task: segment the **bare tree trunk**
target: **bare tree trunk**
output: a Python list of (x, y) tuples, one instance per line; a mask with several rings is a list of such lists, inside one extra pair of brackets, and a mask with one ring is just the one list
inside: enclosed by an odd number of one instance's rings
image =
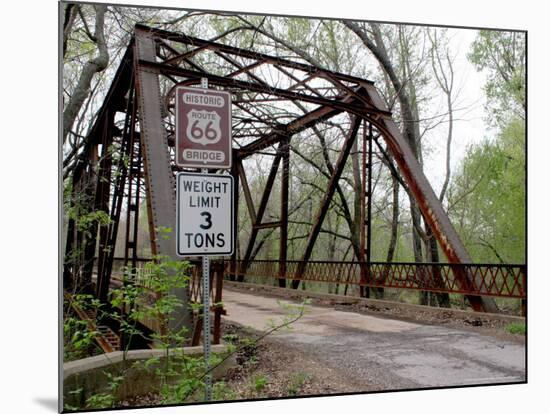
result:
[[(400, 51), (402, 58), (402, 78), (406, 80), (404, 85), (407, 86), (412, 116), (411, 121), (414, 140), (409, 143), (413, 148), (421, 168), (423, 168), (423, 162), (420, 127), (419, 120), (419, 112), (418, 99), (413, 70), (411, 69), (409, 55), (409, 44), (405, 36), (401, 27), (399, 29), (399, 37)], [(413, 225), (412, 232), (413, 250), (415, 262), (423, 262), (424, 258), (422, 246), (423, 239), (421, 235), (422, 223), (422, 216), (417, 203), (412, 194), (409, 195), (411, 216)], [(421, 305), (430, 305), (431, 293), (424, 291), (419, 292), (419, 300)], [(424, 266), (420, 266), (417, 270), (422, 280), (429, 284), (430, 279), (429, 274)], [(427, 257), (432, 249), (427, 238), (424, 239), (426, 243), (425, 252)], [(431, 238), (435, 242), (436, 238)], [(437, 253), (437, 244), (435, 248)]]
[(417, 117), (413, 116), (410, 99), (407, 92), (405, 85), (399, 78), (391, 62), (384, 44), (381, 31), (379, 25), (374, 23), (370, 24), (374, 37), (374, 41), (370, 39), (366, 31), (355, 22), (349, 21), (342, 22), (355, 33), (372, 53), (379, 63), (384, 71), (388, 76), (398, 98), (403, 121), (404, 134), (416, 158), (418, 158), (416, 143), (419, 137), (415, 135), (414, 126)]
[[(353, 182), (354, 195), (353, 204), (354, 213), (353, 220), (353, 228), (351, 229), (351, 235), (352, 243), (356, 252), (356, 258), (360, 261), (365, 259), (365, 252), (361, 250), (362, 242), (361, 238), (362, 228), (365, 224), (362, 220), (363, 216), (362, 211), (363, 203), (361, 199), (363, 197), (362, 186), (361, 168), (365, 168), (365, 166), (361, 164), (358, 149), (358, 138), (356, 138), (352, 148), (351, 156), (352, 160)], [(367, 298), (370, 297), (370, 290), (368, 286), (362, 286), (359, 290), (360, 295)], [(365, 267), (361, 261), (361, 267), (362, 279), (366, 272), (366, 265)]]
[[(343, 21), (343, 24), (355, 33), (373, 54), (388, 77), (398, 98), (403, 124), (404, 134), (408, 142), (415, 157), (420, 160), (418, 143), (420, 135), (418, 129), (418, 111), (414, 101), (415, 97), (409, 96), (410, 88), (406, 86), (413, 82), (402, 82), (398, 76), (396, 70), (391, 62), (384, 43), (379, 25), (374, 23), (369, 25), (373, 34), (373, 39), (370, 38), (366, 30), (357, 23), (350, 21)], [(415, 201), (411, 196), (410, 201), (411, 216), (413, 223), (413, 250), (415, 261), (422, 262), (422, 245), (420, 236), (417, 230), (420, 228), (420, 212)]]
[[(403, 124), (404, 134), (414, 155), (422, 166), (422, 155), (420, 142), (419, 113), (415, 86), (412, 80), (414, 75), (410, 69), (408, 55), (408, 46), (405, 42), (402, 32), (399, 33), (400, 48), (403, 55), (402, 70), (402, 76), (400, 80), (395, 68), (390, 59), (383, 40), (379, 24), (370, 24), (372, 39), (364, 28), (357, 23), (349, 21), (342, 21), (346, 26), (356, 34), (373, 54), (388, 77), (398, 98)], [(422, 228), (422, 219), (420, 211), (415, 199), (410, 195), (410, 212), (412, 223), (412, 240), (413, 254), (415, 262), (423, 262), (422, 239), (420, 232)], [(425, 304), (428, 300), (427, 292), (420, 292), (420, 302)], [(422, 271), (422, 267), (417, 270)]]
[(102, 71), (107, 67), (109, 60), (109, 56), (104, 34), (104, 21), (106, 5), (94, 5), (96, 11), (94, 40), (98, 47), (98, 55), (93, 59), (87, 62), (82, 71), (77, 84), (63, 112), (63, 143), (65, 143), (68, 134), (82, 106), (90, 91), (91, 82), (95, 74)]
[(394, 256), (397, 240), (397, 235), (399, 219), (399, 183), (397, 179), (392, 175), (392, 221), (390, 235), (390, 241), (388, 247), (386, 258), (386, 262), (392, 262)]
[[(354, 237), (354, 233), (357, 227), (357, 222), (355, 221), (356, 213), (353, 218), (344, 192), (340, 184), (336, 182), (336, 191), (338, 194), (341, 204), (343, 214), (350, 231), (352, 247), (356, 258), (359, 258), (360, 251), (359, 237)], [(311, 128), (318, 138), (321, 145), (323, 160), (328, 173), (327, 178), (334, 173), (334, 166), (333, 166), (329, 156), (329, 148), (324, 135), (315, 126)], [(293, 103), (305, 113), (307, 112), (303, 106), (297, 102)], [(353, 159), (353, 153), (356, 153), (357, 141), (354, 144), (352, 156)], [(354, 175), (359, 167), (354, 164)], [(297, 153), (304, 160), (306, 158), (303, 154)], [(322, 173), (320, 166), (316, 165), (314, 166)], [(294, 152), (298, 152), (293, 148), (290, 149)]]
[(65, 57), (67, 46), (68, 38), (75, 20), (78, 11), (79, 5), (71, 4), (67, 4), (65, 8), (64, 16), (63, 31), (63, 57)]
[[(386, 258), (386, 262), (390, 263), (394, 260), (394, 256), (397, 243), (397, 237), (399, 221), (399, 215), (400, 211), (399, 204), (399, 189), (400, 184), (397, 178), (392, 173), (392, 216), (390, 234), (390, 239), (387, 250)], [(384, 299), (385, 293), (383, 286), (378, 288), (373, 288), (374, 297), (378, 299)], [(391, 267), (386, 267), (382, 277), (385, 279)]]
[[(426, 232), (428, 237), (429, 243), (430, 261), (434, 263), (440, 263), (438, 247), (436, 239), (428, 225), (426, 227)], [(436, 304), (440, 307), (450, 307), (450, 298), (448, 293), (436, 293), (431, 295), (430, 301), (432, 305)], [(445, 288), (444, 283), (441, 274), (440, 268), (434, 265), (432, 271), (433, 272), (434, 282), (440, 287)]]
[[(432, 46), (431, 51), (431, 57), (432, 69), (436, 80), (441, 90), (445, 93), (449, 119), (448, 120), (448, 126), (446, 146), (445, 178), (439, 196), (439, 200), (443, 203), (446, 191), (450, 180), (451, 170), (450, 161), (453, 132), (454, 111), (452, 100), (452, 94), (454, 82), (454, 72), (449, 52), (446, 46), (443, 51), (446, 56), (441, 56), (436, 31), (432, 35), (428, 32)], [(440, 259), (436, 240), (429, 226), (425, 225), (427, 238), (427, 243), (431, 262), (438, 263)], [(450, 307), (450, 299), (448, 293), (432, 293), (428, 299), (429, 304), (433, 305), (436, 304), (441, 307)], [(439, 267), (433, 266), (432, 270), (433, 274), (434, 282), (439, 287), (443, 287), (444, 281), (443, 281)], [(443, 64), (445, 59), (446, 65)]]
[[(330, 237), (329, 235), (328, 248), (328, 252), (327, 259), (332, 262), (335, 258), (336, 244), (336, 237), (335, 235), (331, 235)], [(334, 293), (334, 288), (335, 286), (331, 283), (329, 284), (328, 285), (328, 292), (329, 294)]]

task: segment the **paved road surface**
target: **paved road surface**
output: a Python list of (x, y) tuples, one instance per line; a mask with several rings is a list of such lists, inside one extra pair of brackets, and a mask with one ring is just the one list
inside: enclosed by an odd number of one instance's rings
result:
[[(441, 326), (422, 325), (408, 322), (308, 305), (308, 313), (293, 325), (292, 331), (278, 332), (270, 338), (306, 353), (320, 363), (349, 375), (355, 383), (365, 384), (365, 388), (352, 391), (365, 391), (495, 383), (521, 382), (525, 380), (525, 346), (474, 333)], [(224, 288), (223, 302), (228, 314), (224, 319), (262, 331), (268, 327), (270, 319), (281, 320), (285, 312), (274, 298), (252, 295)]]

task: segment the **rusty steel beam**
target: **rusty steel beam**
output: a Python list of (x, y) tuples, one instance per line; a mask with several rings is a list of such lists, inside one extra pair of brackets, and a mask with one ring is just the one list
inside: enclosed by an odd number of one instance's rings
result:
[(274, 67), (296, 82), (296, 83), (290, 86), (287, 90), (292, 90), (297, 88), (298, 86), (302, 85), (308, 90), (320, 97), (324, 96), (317, 90), (307, 85), (307, 82), (319, 76), (317, 73), (314, 73), (301, 80), (282, 68), (278, 65), (274, 65)]
[(139, 24), (135, 25), (136, 31), (146, 31), (160, 39), (165, 39), (198, 47), (203, 47), (225, 53), (256, 60), (264, 60), (269, 63), (300, 70), (309, 74), (321, 71), (334, 76), (340, 80), (348, 82), (354, 82), (358, 84), (374, 84), (374, 82), (350, 75), (336, 72), (325, 69), (321, 69), (315, 66), (265, 54), (256, 52), (206, 40), (178, 33), (170, 32), (165, 30), (153, 28), (144, 25)]
[(90, 145), (94, 143), (97, 144), (101, 138), (102, 134), (102, 126), (109, 111), (117, 110), (124, 111), (126, 105), (125, 97), (130, 87), (132, 77), (134, 42), (134, 38), (132, 38), (127, 48), (103, 102), (96, 119), (88, 135), (91, 139), (88, 140)]
[[(426, 221), (436, 236), (442, 249), (450, 263), (471, 263), (471, 259), (443, 208), (441, 203), (435, 194), (421, 167), (408, 144), (395, 123), (390, 117), (384, 117), (380, 128), (388, 149), (399, 167), (402, 175), (415, 198)], [(499, 312), (493, 299), (469, 295), (467, 298), (475, 311)], [(376, 107), (386, 109), (386, 105), (372, 85), (366, 85), (366, 90), (371, 100)], [(457, 268), (457, 278), (467, 288), (472, 282), (468, 274)]]
[(372, 185), (372, 178), (373, 156), (373, 130), (372, 125), (373, 124), (369, 123), (368, 132), (368, 157), (367, 161), (368, 165), (367, 182), (367, 188), (366, 192), (368, 197), (367, 208), (367, 234), (366, 257), (367, 265), (370, 265), (371, 260), (372, 244), (372, 194), (373, 190)]
[[(322, 121), (337, 115), (343, 112), (342, 110), (324, 107), (322, 107), (304, 115), (285, 125), (283, 130), (286, 134), (291, 135), (301, 132)], [(239, 149), (239, 157), (242, 159), (246, 158), (272, 145), (279, 143), (283, 136), (280, 132), (276, 131), (268, 134), (251, 143), (246, 145)]]
[(126, 115), (120, 145), (120, 151), (123, 155), (118, 158), (118, 165), (116, 166), (117, 174), (114, 180), (114, 192), (112, 198), (110, 212), (110, 222), (107, 228), (106, 234), (105, 245), (102, 249), (100, 245), (101, 272), (98, 265), (98, 276), (97, 297), (103, 302), (107, 302), (111, 275), (119, 224), (124, 195), (124, 190), (126, 183), (126, 178), (129, 172), (127, 167), (124, 161), (126, 156), (131, 156), (132, 152), (132, 136), (133, 122), (135, 118), (134, 95), (133, 78), (132, 80), (126, 110)]
[[(267, 86), (267, 83), (255, 75), (251, 73), (244, 67), (233, 59), (232, 59), (224, 54), (216, 51), (214, 53), (218, 56), (225, 60), (236, 67), (241, 71), (246, 72), (246, 75), (260, 84)], [(265, 62), (263, 61), (259, 61), (255, 63), (258, 64), (264, 64)], [(225, 77), (232, 78), (231, 74), (227, 75)], [(255, 65), (250, 65), (253, 66)]]
[[(84, 289), (91, 291), (91, 276), (93, 269), (95, 245), (97, 234), (97, 228), (92, 225), (90, 229), (82, 230), (77, 225), (77, 247), (79, 256), (79, 262), (76, 267), (76, 272), (80, 274), (79, 281)], [(83, 179), (83, 186), (80, 188), (83, 189), (83, 205), (84, 211), (93, 211), (94, 205), (97, 177), (95, 172), (99, 161), (98, 149), (96, 144), (90, 148), (89, 155), (88, 162)], [(94, 246), (89, 248), (90, 237), (93, 237)]]
[[(250, 70), (262, 65), (266, 63), (265, 62), (260, 60), (256, 62), (247, 66), (245, 66), (237, 65), (238, 68), (239, 66), (239, 69), (226, 75), (228, 77), (233, 77), (237, 75), (246, 72), (248, 75)], [(230, 62), (234, 64), (237, 62)]]
[(143, 67), (161, 74), (178, 76), (197, 80), (203, 77), (208, 77), (209, 83), (227, 87), (231, 87), (258, 92), (263, 92), (283, 97), (289, 100), (297, 100), (319, 105), (326, 106), (364, 116), (368, 114), (377, 115), (391, 115), (390, 111), (366, 107), (355, 101), (345, 104), (339, 100), (314, 96), (265, 85), (265, 83), (257, 83), (234, 79), (216, 75), (209, 73), (207, 74), (178, 67), (171, 66), (161, 63), (157, 63), (152, 60), (142, 60), (138, 63)]
[[(82, 177), (88, 181), (91, 177), (91, 167), (95, 164), (97, 156), (97, 146), (103, 143), (103, 153), (100, 159), (98, 175), (102, 177), (100, 181), (96, 175), (95, 194), (91, 193), (90, 183), (86, 184), (85, 194), (96, 198), (96, 202), (90, 206), (92, 210), (100, 208), (100, 197), (104, 197), (102, 193), (110, 191), (104, 189), (105, 185), (103, 174), (108, 166), (104, 161), (107, 149), (111, 142), (104, 141), (106, 134), (106, 128), (110, 129), (109, 133), (112, 139), (112, 117), (115, 111), (125, 109), (125, 97), (130, 87), (133, 56), (133, 49), (134, 41), (132, 37), (126, 50), (96, 118), (86, 138), (86, 142), (82, 151), (78, 157), (81, 161), (79, 163), (84, 170), (88, 166), (88, 172)], [(85, 239), (83, 245), (84, 254), (80, 264), (73, 266), (73, 273), (79, 265), (82, 269), (81, 277), (86, 288), (91, 287), (91, 277), (93, 270), (98, 228), (96, 224), (92, 224), (90, 231), (91, 236)], [(66, 237), (72, 237), (69, 232)]]
[[(145, 176), (150, 223), (150, 233), (153, 253), (166, 256), (175, 261), (179, 260), (176, 250), (176, 244), (173, 238), (161, 233), (165, 229), (170, 229), (172, 236), (176, 228), (175, 217), (176, 208), (175, 189), (175, 181), (170, 167), (171, 161), (168, 148), (167, 133), (163, 121), (159, 79), (158, 74), (150, 71), (140, 65), (140, 60), (155, 60), (156, 47), (155, 40), (148, 30), (135, 29), (135, 49), (134, 56), (136, 91), (139, 109), (141, 146), (145, 170)], [(177, 310), (169, 322), (170, 328), (178, 331), (182, 326), (191, 329), (191, 321), (187, 307), (188, 299), (188, 292), (186, 288), (177, 288), (170, 292), (183, 301), (184, 306)]]
[[(274, 158), (271, 167), (264, 189), (258, 210), (256, 215), (256, 219), (253, 225), (250, 238), (247, 247), (242, 263), (241, 272), (242, 274), (246, 273), (246, 268), (252, 254), (259, 228), (257, 227), (261, 224), (273, 186), (277, 173), (280, 162), (282, 158), (282, 144), (280, 143), (277, 150), (277, 154)], [(238, 280), (242, 282), (245, 278), (241, 275)]]
[[(181, 56), (177, 50), (171, 47), (171, 46), (161, 39), (157, 39), (159, 44), (177, 58)], [(197, 64), (188, 58), (186, 57), (182, 57), (183, 60), (189, 65), (202, 72), (206, 73), (206, 71), (201, 67)], [(166, 64), (170, 64), (171, 59), (165, 59), (163, 62)], [(177, 83), (170, 76), (169, 78), (175, 83)], [(161, 56), (158, 57), (162, 58)]]
[[(245, 107), (242, 103), (246, 102), (233, 101), (233, 105), (237, 106), (238, 108), (247, 113), (254, 118), (260, 123), (267, 125), (275, 129), (281, 130), (284, 128), (284, 124), (282, 124), (276, 121), (274, 122), (269, 119), (264, 119), (259, 116), (251, 111), (250, 109)], [(266, 115), (265, 113), (257, 108), (254, 108), (259, 111), (264, 115)], [(233, 120), (238, 119), (236, 116), (232, 116)], [(255, 104), (258, 100), (254, 99)], [(245, 103), (251, 103), (249, 101)]]
[(327, 213), (338, 182), (343, 172), (345, 165), (350, 153), (358, 131), (360, 123), (360, 119), (353, 116), (350, 129), (342, 147), (341, 151), (328, 185), (327, 190), (324, 196), (318, 211), (311, 231), (309, 235), (303, 255), (294, 275), (294, 279), (292, 282), (292, 288), (297, 289), (313, 250), (314, 245), (320, 232), (325, 217)]
[[(136, 131), (137, 113), (137, 100), (134, 92), (133, 100), (130, 139), (131, 153), (129, 169), (128, 190), (127, 202), (128, 201), (125, 241), (124, 266), (127, 266), (130, 258), (128, 250), (132, 249), (131, 264), (131, 269), (136, 269), (137, 265), (137, 260), (139, 213), (140, 190), (141, 184), (140, 176), (142, 176), (141, 172), (142, 164), (140, 136)], [(135, 187), (134, 200), (132, 203), (133, 185), (133, 179), (135, 176)], [(132, 234), (130, 234), (130, 223), (133, 223), (133, 229)], [(133, 211), (133, 218), (130, 216)]]
[[(99, 157), (95, 172), (95, 196), (92, 211), (103, 211), (108, 213), (108, 205), (110, 190), (112, 157), (109, 152), (109, 148), (113, 141), (112, 128), (114, 113), (108, 110), (103, 123), (103, 131), (101, 141), (101, 156)], [(86, 243), (84, 259), (83, 279), (86, 287), (91, 284), (95, 252), (97, 245), (97, 236), (99, 230), (99, 258), (97, 261), (98, 275), (102, 270), (103, 266), (104, 250), (106, 243), (106, 229), (103, 225), (101, 228), (95, 220), (90, 227), (89, 232), (89, 237)], [(97, 146), (94, 147), (98, 150)]]
[[(78, 283), (76, 277), (78, 273), (77, 269), (80, 265), (76, 252), (80, 251), (81, 237), (81, 231), (79, 231), (74, 216), (68, 215), (67, 233), (64, 260), (63, 263), (63, 288), (67, 290), (73, 290)], [(70, 200), (70, 207), (75, 208), (77, 204), (74, 195), (79, 193), (85, 189), (83, 187), (85, 168), (83, 160), (78, 160), (74, 170), (72, 180), (73, 196)]]
[(179, 54), (176, 50), (172, 48), (163, 41), (162, 46), (166, 48), (171, 52), (176, 55), (175, 57), (168, 59), (163, 62), (166, 64), (178, 64), (182, 60), (186, 60), (192, 57), (196, 54), (206, 49), (211, 48), (209, 45), (204, 45), (196, 48), (187, 52)]
[[(201, 77), (207, 77), (210, 83), (228, 87), (237, 87), (241, 89), (270, 94), (292, 100), (299, 100), (320, 105), (317, 109), (287, 124), (282, 131), (275, 131), (241, 148), (240, 156), (244, 158), (251, 155), (256, 151), (263, 149), (278, 142), (282, 135), (292, 135), (308, 128), (323, 120), (330, 118), (342, 112), (351, 112), (361, 116), (369, 115), (378, 116), (384, 115), (391, 116), (391, 111), (375, 108), (373, 104), (366, 107), (364, 103), (354, 96), (353, 100), (349, 95), (339, 99), (331, 99), (318, 96), (313, 96), (295, 92), (289, 90), (271, 87), (262, 81), (257, 83), (238, 80), (220, 76), (193, 71), (150, 61), (143, 61), (139, 63), (145, 67), (163, 74), (170, 74), (190, 78), (197, 82)], [(332, 75), (333, 80), (339, 77)], [(362, 85), (369, 83), (364, 81)]]
[(286, 272), (287, 250), (288, 233), (289, 203), (289, 185), (290, 163), (290, 138), (286, 137), (287, 138), (283, 141), (282, 154), (281, 200), (280, 213), (279, 255), (279, 287), (286, 287), (286, 283), (285, 276)]
[(253, 228), (257, 229), (261, 229), (274, 228), (281, 227), (282, 223), (283, 223), (281, 219), (281, 221), (267, 222), (262, 223), (255, 225), (254, 223)]
[[(320, 122), (331, 118), (345, 111), (343, 111), (329, 107), (323, 106), (291, 121), (285, 125), (283, 131), (285, 132), (284, 136), (280, 131), (275, 131), (268, 134), (251, 143), (246, 145), (239, 149), (239, 156), (243, 159), (256, 153), (269, 146), (276, 144), (286, 136), (290, 136), (310, 128)], [(354, 97), (347, 95), (339, 101), (344, 104), (350, 104), (357, 101)], [(391, 114), (391, 112), (386, 112), (386, 114)]]
[[(358, 258), (360, 262), (365, 262), (365, 227), (366, 197), (367, 189), (366, 191), (367, 173), (367, 158), (366, 153), (367, 149), (366, 142), (366, 135), (367, 121), (365, 120), (363, 124), (362, 145), (361, 170), (361, 183), (360, 206), (360, 244), (359, 251), (360, 253)], [(360, 297), (369, 297), (369, 291), (367, 287), (362, 284), (366, 284), (367, 278), (367, 267), (361, 265), (361, 276)]]
[(250, 190), (244, 169), (242, 165), (242, 161), (236, 157), (236, 161), (238, 177), (240, 178), (243, 191), (250, 218), (252, 223), (256, 223), (256, 214), (255, 209)]
[[(241, 178), (240, 170), (242, 170), (241, 161), (236, 158), (236, 149), (233, 149), (233, 164), (230, 173), (232, 176), (234, 181), (233, 190), (233, 201), (234, 223), (233, 236), (234, 238), (233, 243), (234, 249), (230, 261), (230, 280), (234, 281), (237, 270), (237, 264), (239, 249), (238, 245), (239, 241), (238, 231), (239, 225), (239, 182)], [(255, 218), (251, 221), (254, 222)], [(243, 175), (244, 177), (244, 170)]]
[[(373, 150), (372, 146), (373, 138), (373, 134), (372, 123), (368, 123), (368, 136), (367, 133), (367, 124), (365, 122), (363, 134), (363, 165), (362, 170), (363, 174), (362, 193), (362, 207), (361, 228), (362, 232), (361, 237), (361, 244), (362, 260), (366, 262), (366, 266), (361, 266), (361, 282), (366, 283), (370, 278), (371, 249), (372, 235), (372, 162)], [(360, 287), (361, 296), (365, 294), (370, 297), (370, 289), (362, 285)], [(366, 202), (365, 197), (369, 197)], [(365, 232), (365, 223), (366, 225), (366, 235)]]

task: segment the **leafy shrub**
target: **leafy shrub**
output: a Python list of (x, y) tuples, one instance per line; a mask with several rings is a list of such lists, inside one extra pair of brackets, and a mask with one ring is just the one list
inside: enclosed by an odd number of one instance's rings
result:
[(506, 326), (506, 330), (511, 334), (524, 335), (526, 334), (526, 327), (525, 323), (521, 322), (517, 322), (519, 323), (511, 323)]

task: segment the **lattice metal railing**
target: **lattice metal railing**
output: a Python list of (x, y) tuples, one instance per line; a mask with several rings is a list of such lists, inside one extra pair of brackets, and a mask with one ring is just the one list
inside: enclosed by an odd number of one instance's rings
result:
[[(421, 290), (425, 291), (514, 298), (526, 298), (526, 265), (510, 264), (457, 264), (435, 263), (396, 263), (374, 262), (368, 263), (354, 262), (310, 261), (306, 265), (300, 280), (338, 284), (358, 285), (358, 286)], [(226, 261), (226, 275), (257, 277), (262, 278), (296, 280), (295, 274), (301, 261), (286, 261), (286, 273), (281, 273), (279, 260), (257, 260), (249, 262), (247, 269), (242, 268), (243, 263), (238, 261), (234, 272)]]

